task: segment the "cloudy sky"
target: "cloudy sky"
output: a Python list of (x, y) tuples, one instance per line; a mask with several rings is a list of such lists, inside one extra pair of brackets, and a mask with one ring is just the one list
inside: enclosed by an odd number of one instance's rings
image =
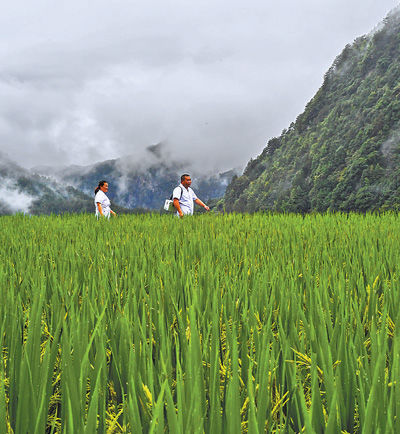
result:
[(172, 160), (189, 159), (199, 169), (226, 169), (243, 165), (261, 152), (268, 139), (281, 133), (302, 111), (322, 83), (323, 75), (347, 43), (370, 31), (398, 4), (398, 0), (191, 0), (59, 0), (4, 0), (0, 7), (0, 151), (23, 166), (75, 164), (85, 165), (130, 154), (139, 160), (146, 147), (164, 141)]

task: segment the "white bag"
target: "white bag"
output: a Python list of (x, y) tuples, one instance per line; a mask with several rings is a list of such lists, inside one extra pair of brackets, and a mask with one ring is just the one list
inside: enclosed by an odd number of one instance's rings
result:
[[(177, 211), (175, 207), (174, 208), (173, 199), (173, 194), (171, 194), (170, 198), (165, 200), (164, 206), (164, 210), (171, 212)], [(181, 190), (181, 194), (179, 199), (182, 197), (183, 191), (181, 186), (179, 186)]]
[(175, 208), (173, 204), (173, 200), (168, 199), (166, 200), (165, 201), (164, 206), (164, 210), (172, 212)]

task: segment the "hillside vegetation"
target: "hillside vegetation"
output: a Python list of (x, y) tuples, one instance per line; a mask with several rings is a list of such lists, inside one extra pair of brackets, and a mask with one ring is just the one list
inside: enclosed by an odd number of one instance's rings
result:
[(398, 209), (400, 205), (400, 21), (400, 9), (396, 9), (385, 20), (379, 29), (373, 34), (356, 39), (352, 45), (347, 45), (324, 76), (323, 85), (306, 107), (304, 112), (278, 137), (272, 138), (259, 156), (249, 162), (242, 176), (235, 177), (227, 189), (224, 202), (227, 211), (245, 211), (270, 210), (294, 212), (324, 211), (328, 210), (359, 211), (382, 209)]

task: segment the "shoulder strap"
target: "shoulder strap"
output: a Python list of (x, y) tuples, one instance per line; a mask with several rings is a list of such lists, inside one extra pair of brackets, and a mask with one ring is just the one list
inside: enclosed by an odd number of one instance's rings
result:
[[(183, 190), (181, 186), (180, 185), (178, 186), (181, 190), (181, 194), (179, 199), (181, 199), (183, 192)], [(171, 200), (173, 200), (173, 194), (171, 194), (170, 199)]]

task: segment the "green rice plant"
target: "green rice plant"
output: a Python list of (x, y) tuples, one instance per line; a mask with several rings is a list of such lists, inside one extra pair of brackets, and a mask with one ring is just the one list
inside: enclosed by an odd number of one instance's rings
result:
[(138, 432), (200, 432), (400, 432), (400, 344), (397, 326), (399, 319), (399, 257), (400, 225), (397, 213), (357, 215), (341, 213), (320, 215), (240, 214), (198, 216), (181, 220), (162, 215), (121, 216), (113, 221), (97, 221), (91, 214), (42, 217), (14, 216), (0, 218), (0, 299), (0, 336), (2, 360), (0, 364), (0, 432)]

